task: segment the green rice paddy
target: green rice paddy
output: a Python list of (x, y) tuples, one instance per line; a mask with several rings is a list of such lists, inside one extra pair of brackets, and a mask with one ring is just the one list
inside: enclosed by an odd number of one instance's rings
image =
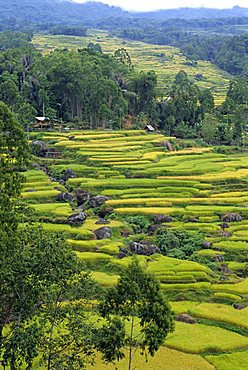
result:
[[(245, 369), (247, 364), (246, 356), (248, 349), (247, 325), (248, 313), (247, 308), (238, 311), (233, 307), (234, 303), (243, 304), (248, 302), (248, 280), (243, 273), (247, 271), (248, 257), (248, 208), (247, 204), (248, 188), (248, 153), (218, 154), (211, 148), (195, 147), (169, 152), (160, 143), (169, 139), (160, 134), (147, 134), (143, 131), (77, 131), (68, 133), (47, 132), (43, 133), (31, 133), (32, 139), (37, 135), (51, 147), (55, 147), (61, 152), (61, 158), (52, 160), (42, 159), (41, 163), (47, 165), (50, 176), (39, 170), (33, 169), (24, 173), (26, 180), (22, 194), (23, 198), (29, 205), (33, 213), (35, 222), (41, 222), (47, 232), (64, 232), (71, 246), (92, 271), (92, 277), (106, 288), (117, 284), (120, 271), (126, 267), (132, 257), (118, 258), (120, 248), (125, 248), (133, 233), (131, 226), (127, 222), (127, 216), (144, 216), (150, 221), (157, 215), (172, 216), (172, 221), (162, 223), (165, 228), (184, 230), (194, 233), (201, 232), (209, 245), (197, 252), (197, 261), (174, 258), (157, 254), (150, 256), (138, 256), (140, 263), (160, 280), (163, 291), (170, 299), (175, 314), (186, 313), (192, 316), (199, 322), (193, 325), (177, 322), (175, 331), (168, 339), (159, 353), (156, 367), (162, 369), (168, 362), (165, 357), (175, 355), (175, 370), (208, 369)], [(101, 195), (109, 197), (104, 206), (113, 212), (106, 225), (100, 225), (94, 209), (85, 207), (88, 218), (81, 226), (71, 226), (65, 223), (68, 216), (79, 211), (76, 204), (58, 200), (58, 193), (77, 190), (89, 192), (92, 196)], [(223, 229), (222, 217), (230, 212), (242, 215), (242, 222), (228, 222), (228, 227)], [(94, 231), (107, 225), (112, 231), (112, 236), (107, 239), (97, 240)], [(67, 168), (71, 168), (77, 177), (70, 179), (62, 186), (59, 180)], [(99, 359), (94, 368), (112, 369), (114, 367), (102, 365)], [(155, 368), (153, 360), (149, 360), (147, 368)], [(142, 359), (137, 357), (137, 366), (142, 367)], [(220, 263), (217, 257), (223, 257), (225, 261)], [(74, 135), (74, 140), (67, 140), (70, 135)], [(223, 262), (226, 266), (226, 271), (222, 272)]]

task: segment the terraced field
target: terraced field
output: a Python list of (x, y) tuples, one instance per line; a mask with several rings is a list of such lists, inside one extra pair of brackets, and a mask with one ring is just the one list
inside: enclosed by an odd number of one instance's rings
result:
[[(247, 368), (248, 336), (248, 308), (243, 308), (248, 301), (248, 280), (247, 276), (248, 252), (248, 203), (248, 152), (221, 154), (212, 148), (191, 147), (159, 134), (147, 134), (143, 131), (76, 131), (67, 133), (50, 132), (42, 133), (31, 133), (31, 139), (42, 139), (47, 143), (48, 151), (56, 149), (57, 158), (35, 158), (40, 167), (25, 172), (26, 182), (22, 196), (34, 211), (34, 220), (42, 223), (45, 230), (64, 232), (70, 244), (77, 252), (79, 257), (91, 268), (93, 278), (106, 287), (116, 284), (120, 272), (130, 262), (131, 257), (123, 257), (120, 252), (135, 240), (134, 229), (127, 220), (127, 216), (143, 216), (151, 223), (155, 217), (165, 215), (170, 217), (161, 224), (169, 230), (184, 230), (193, 233), (201, 233), (206, 243), (195, 255), (194, 259), (178, 259), (156, 253), (150, 256), (138, 255), (139, 260), (147, 270), (155, 274), (161, 282), (162, 288), (169, 298), (176, 315), (185, 313), (195, 318), (198, 323), (190, 325), (184, 322), (177, 322), (175, 332), (170, 335), (156, 357), (144, 365), (142, 358), (137, 357), (137, 368), (185, 370), (196, 369), (238, 370)], [(88, 218), (79, 226), (67, 224), (68, 217), (79, 210), (87, 212)], [(62, 198), (60, 193), (83, 194), (87, 197), (79, 204), (77, 199)], [(105, 226), (111, 229), (111, 235), (98, 239), (96, 231)], [(177, 150), (167, 151), (165, 142), (170, 140)], [(234, 220), (225, 220), (224, 216), (231, 213), (240, 216)], [(91, 200), (100, 196), (104, 199), (102, 204), (93, 204)], [(99, 362), (93, 368), (112, 369), (112, 365), (105, 366)], [(72, 170), (70, 178), (65, 178), (67, 168)], [(238, 310), (234, 308), (233, 303), (244, 309)], [(147, 235), (147, 240), (153, 240), (153, 235)], [(124, 368), (125, 364), (121, 363), (119, 369)]]
[(191, 79), (195, 80), (195, 76), (199, 74), (203, 76), (201, 80), (196, 83), (203, 88), (210, 88), (213, 90), (216, 105), (220, 105), (224, 101), (226, 92), (228, 88), (230, 77), (228, 74), (220, 70), (209, 62), (203, 61), (198, 61), (197, 65), (195, 66), (188, 62), (179, 49), (169, 46), (163, 46), (148, 44), (141, 42), (125, 40), (109, 35), (106, 31), (94, 30), (89, 30), (89, 37), (81, 37), (67, 36), (37, 35), (33, 38), (33, 42), (37, 49), (43, 52), (47, 53), (58, 48), (78, 49), (86, 47), (91, 42), (100, 44), (103, 51), (112, 54), (119, 48), (125, 48), (130, 55), (133, 63), (137, 70), (141, 70), (145, 71), (154, 70), (158, 76), (158, 82), (159, 94), (163, 94), (164, 87), (172, 82), (177, 73), (181, 70), (185, 71)]

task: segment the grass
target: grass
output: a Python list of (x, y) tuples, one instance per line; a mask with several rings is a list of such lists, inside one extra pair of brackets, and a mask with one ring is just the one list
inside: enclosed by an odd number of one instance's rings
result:
[(237, 294), (248, 294), (248, 278), (234, 284), (227, 283), (225, 284), (216, 284), (212, 285), (212, 289), (215, 291), (232, 293)]
[[(164, 347), (161, 347), (154, 357), (148, 357), (146, 362), (146, 357), (141, 355), (138, 350), (134, 358), (134, 366), (136, 370), (142, 369), (173, 370), (214, 370), (214, 368), (209, 362), (198, 355), (188, 354), (184, 353)], [(127, 357), (114, 365), (115, 364), (105, 364), (101, 361), (99, 356), (95, 364), (86, 368), (92, 370), (111, 370), (115, 369), (122, 370), (126, 370), (128, 365), (127, 361)]]
[[(125, 48), (131, 56), (132, 62), (138, 70), (146, 71), (153, 70), (158, 74), (158, 91), (161, 95), (164, 87), (164, 81), (170, 84), (173, 80), (176, 74), (181, 70), (185, 70), (189, 77), (194, 80), (197, 73), (203, 74), (204, 80), (196, 82), (201, 88), (211, 88), (215, 96), (216, 104), (221, 104), (225, 97), (225, 93), (228, 87), (229, 81), (229, 75), (221, 71), (209, 62), (203, 61), (198, 61), (197, 66), (193, 67), (186, 64), (186, 59), (182, 54), (179, 49), (169, 46), (149, 45), (142, 42), (125, 40), (111, 36), (106, 31), (94, 30), (90, 30), (88, 37), (78, 37), (43, 35), (37, 35), (33, 38), (33, 42), (40, 51), (47, 53), (56, 48), (61, 48), (76, 49), (86, 47), (89, 42), (98, 43), (100, 42), (104, 52), (113, 54), (116, 49), (123, 48), (123, 42), (125, 42)], [(166, 54), (166, 60), (161, 59), (161, 54)]]
[[(224, 322), (245, 328), (248, 328), (248, 324), (247, 320), (248, 314), (248, 308), (241, 310), (236, 310), (233, 306), (229, 306), (224, 304), (210, 303), (201, 303), (191, 308), (187, 311), (192, 315), (198, 317), (208, 319), (215, 321)], [(239, 297), (231, 295), (225, 295), (221, 294), (220, 298), (233, 298), (237, 301)]]
[(214, 352), (215, 353), (221, 353), (227, 351), (232, 351), (240, 349), (244, 349), (248, 348), (248, 338), (236, 333), (217, 327), (213, 328), (213, 327), (202, 324), (192, 324), (194, 325), (178, 322), (176, 322), (175, 331), (174, 333), (170, 334), (166, 342), (166, 346), (180, 351), (199, 354), (202, 353)]
[(239, 352), (226, 354), (222, 354), (218, 356), (206, 356), (206, 359), (214, 366), (216, 370), (243, 370), (248, 368), (248, 351), (243, 351)]

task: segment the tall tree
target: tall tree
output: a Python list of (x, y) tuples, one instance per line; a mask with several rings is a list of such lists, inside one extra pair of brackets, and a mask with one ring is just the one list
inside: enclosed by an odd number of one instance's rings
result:
[[(159, 283), (152, 274), (147, 273), (139, 264), (137, 260), (133, 260), (127, 268), (121, 275), (118, 283), (116, 287), (109, 290), (104, 301), (100, 305), (100, 312), (103, 317), (107, 319), (108, 324), (103, 327), (99, 334), (98, 348), (104, 353), (104, 358), (109, 361), (124, 357), (123, 347), (127, 349), (128, 353), (128, 370), (132, 370), (134, 356), (138, 349), (141, 349), (143, 353), (147, 353), (153, 356), (165, 339), (169, 332), (172, 332), (174, 327), (170, 307), (161, 291)], [(109, 347), (109, 342), (103, 339), (112, 332), (112, 345)], [(127, 324), (127, 331), (123, 330)]]

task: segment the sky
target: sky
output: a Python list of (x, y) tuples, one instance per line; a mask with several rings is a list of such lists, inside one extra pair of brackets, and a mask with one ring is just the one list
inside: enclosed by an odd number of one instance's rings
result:
[[(142, 11), (147, 11), (161, 9), (167, 9), (183, 7), (197, 7), (220, 8), (231, 8), (236, 5), (243, 7), (248, 7), (248, 0), (173, 0), (175, 1), (167, 0), (108, 0), (99, 0), (97, 1), (112, 5), (119, 6), (127, 10)], [(81, 3), (88, 1), (86, 0), (72, 0)]]

